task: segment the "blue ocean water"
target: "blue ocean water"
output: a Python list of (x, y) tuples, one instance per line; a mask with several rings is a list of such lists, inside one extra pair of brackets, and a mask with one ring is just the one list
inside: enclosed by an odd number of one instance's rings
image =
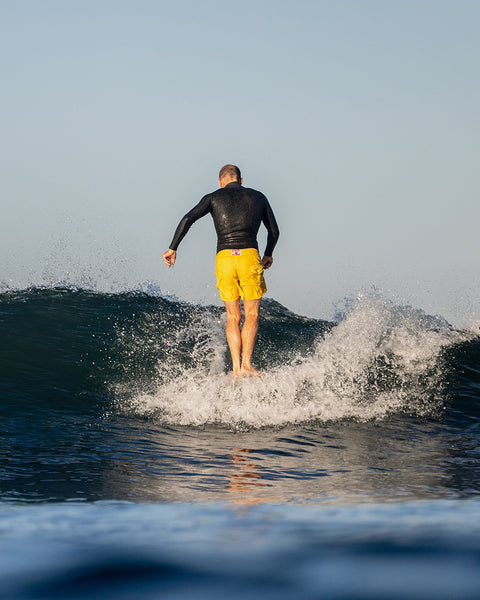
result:
[(36, 289), (0, 293), (0, 597), (9, 599), (96, 598), (477, 598), (480, 592), (480, 424), (480, 341), (477, 329), (457, 330), (440, 317), (378, 297), (358, 298), (333, 323), (299, 316), (272, 300), (264, 302), (254, 362), (265, 374), (262, 379), (231, 380), (222, 310), (143, 293), (105, 294), (76, 289)]

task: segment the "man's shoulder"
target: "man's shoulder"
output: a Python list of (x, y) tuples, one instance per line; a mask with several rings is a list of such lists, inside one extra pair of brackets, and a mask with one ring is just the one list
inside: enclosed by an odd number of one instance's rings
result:
[(222, 188), (219, 188), (206, 194), (203, 198), (204, 199), (208, 198), (210, 199), (215, 197), (221, 195), (223, 191)]
[(201, 198), (200, 203), (207, 203), (211, 201), (215, 196), (219, 190), (215, 190), (215, 191), (207, 193)]
[(247, 194), (253, 196), (259, 200), (266, 202), (267, 200), (265, 194), (258, 190), (251, 188), (243, 188)]

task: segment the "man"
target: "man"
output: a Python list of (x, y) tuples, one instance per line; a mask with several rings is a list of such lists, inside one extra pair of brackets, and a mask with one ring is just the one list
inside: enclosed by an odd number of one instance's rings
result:
[[(231, 164), (223, 166), (219, 174), (220, 189), (208, 194), (180, 221), (168, 250), (163, 254), (163, 258), (168, 267), (174, 266), (178, 246), (194, 222), (209, 213), (212, 215), (217, 235), (217, 253), (215, 267), (218, 291), (225, 305), (227, 314), (226, 335), (231, 355), (234, 374), (238, 376), (247, 375), (259, 375), (250, 362), (258, 330), (258, 322), (260, 302), (266, 291), (263, 270), (270, 268), (273, 262), (272, 254), (279, 236), (279, 231), (274, 215), (267, 199), (261, 192), (243, 187), (243, 182), (239, 168)], [(257, 234), (262, 221), (268, 232), (266, 251), (261, 261), (258, 251)], [(243, 299), (245, 322), (240, 330), (241, 313), (240, 299)]]

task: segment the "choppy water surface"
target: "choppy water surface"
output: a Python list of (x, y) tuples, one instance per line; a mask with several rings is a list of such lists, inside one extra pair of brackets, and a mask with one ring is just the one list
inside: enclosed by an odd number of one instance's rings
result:
[(231, 380), (221, 310), (143, 294), (108, 295), (68, 289), (37, 289), (0, 293), (0, 425), (1, 577), (8, 598), (105, 597), (107, 591), (117, 598), (194, 597), (400, 597), (471, 598), (479, 591), (479, 490), (480, 343), (477, 330), (456, 330), (441, 318), (379, 298), (360, 298), (334, 324), (298, 316), (271, 300), (264, 303), (255, 363), (266, 373), (262, 379)]

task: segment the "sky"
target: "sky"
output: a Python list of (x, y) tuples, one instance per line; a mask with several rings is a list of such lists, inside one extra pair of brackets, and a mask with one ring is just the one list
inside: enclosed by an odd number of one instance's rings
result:
[[(375, 291), (396, 302), (439, 314), (460, 326), (480, 317), (479, 225), (480, 93), (480, 3), (476, 0), (246, 0), (239, 2), (172, 0), (0, 0), (0, 204), (0, 289), (63, 283), (106, 290), (155, 289), (190, 302), (219, 303), (214, 276), (215, 232), (209, 215), (194, 225), (180, 246), (175, 267), (169, 271), (161, 260), (180, 218), (205, 195), (218, 187), (218, 170), (228, 162), (242, 169), (245, 185), (262, 191), (270, 200), (282, 233), (267, 275), (268, 295), (299, 314), (330, 319), (346, 299)], [(264, 250), (265, 236), (260, 232), (260, 252)]]

